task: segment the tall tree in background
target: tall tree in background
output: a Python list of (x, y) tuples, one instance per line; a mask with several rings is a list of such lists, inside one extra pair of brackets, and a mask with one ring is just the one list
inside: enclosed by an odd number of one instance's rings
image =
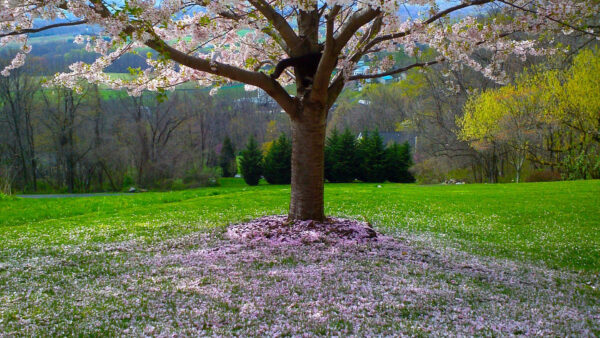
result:
[(400, 183), (413, 183), (415, 180), (413, 176), (409, 171), (409, 169), (413, 163), (409, 143), (406, 142), (402, 144), (395, 143), (387, 147), (385, 152), (386, 156), (386, 160), (385, 160), (387, 180), (391, 182)]
[(254, 137), (251, 137), (248, 142), (245, 149), (242, 151), (240, 163), (240, 170), (242, 174), (243, 178), (247, 184), (253, 186), (258, 184), (262, 175), (263, 170), (262, 166), (263, 158), (262, 153)]
[(282, 133), (279, 138), (273, 142), (263, 161), (263, 174), (268, 183), (273, 184), (289, 184), (291, 181), (291, 164), (292, 146), (288, 138)]
[(334, 172), (334, 166), (339, 162), (338, 155), (340, 144), (340, 136), (337, 128), (334, 128), (330, 134), (326, 139), (325, 147), (324, 152), (324, 178), (331, 182), (335, 182), (336, 176)]
[[(600, 67), (600, 56), (598, 51), (584, 50), (574, 58), (572, 66), (565, 70), (549, 70), (544, 66), (538, 66), (523, 73), (511, 84), (502, 87), (481, 92), (471, 98), (465, 106), (465, 114), (459, 121), (459, 137), (470, 142), (473, 148), (480, 150), (497, 146), (506, 146), (509, 151), (509, 158), (516, 172), (516, 181), (519, 182), (523, 165), (526, 159), (554, 166), (560, 166), (569, 178), (595, 178), (600, 176)], [(559, 155), (544, 156), (548, 152)]]
[(358, 153), (360, 165), (359, 169), (358, 178), (364, 182), (384, 182), (386, 179), (386, 169), (385, 146), (379, 132), (376, 130), (372, 132), (363, 132), (358, 144)]
[(222, 169), (222, 177), (234, 177), (237, 171), (236, 164), (236, 160), (235, 151), (231, 140), (228, 135), (224, 140), (222, 146), (221, 153), (219, 156), (219, 164)]
[(82, 145), (78, 142), (76, 132), (78, 126), (81, 122), (82, 107), (89, 88), (79, 94), (69, 88), (56, 88), (52, 91), (43, 91), (44, 113), (41, 120), (50, 134), (54, 144), (54, 149), (56, 156), (57, 175), (64, 174), (64, 177), (59, 177), (57, 181), (61, 181), (65, 183), (70, 194), (75, 191), (76, 177), (76, 167), (79, 162), (91, 148), (91, 145)]
[(354, 181), (357, 177), (359, 162), (358, 164), (356, 137), (347, 129), (340, 135), (335, 128), (327, 139), (325, 153), (325, 176), (328, 181), (337, 183), (350, 182)]
[(174, 94), (170, 99), (163, 102), (158, 101), (154, 95), (141, 95), (143, 96), (123, 99), (120, 108), (126, 108), (128, 115), (124, 120), (123, 128), (128, 128), (122, 133), (134, 156), (138, 182), (142, 186), (146, 186), (158, 179), (165, 178), (165, 173), (173, 163), (165, 158), (166, 152), (173, 150), (168, 147), (173, 140), (174, 133), (191, 117), (185, 109), (178, 109), (180, 98)]
[(34, 98), (41, 88), (38, 80), (28, 74), (29, 69), (23, 68), (14, 71), (8, 76), (0, 78), (0, 119), (8, 128), (4, 130), (12, 135), (7, 141), (7, 146), (13, 156), (18, 162), (21, 169), (24, 190), (29, 189), (37, 191), (37, 168), (36, 149), (34, 137)]
[[(306, 219), (325, 220), (323, 199), (325, 130), (328, 112), (347, 82), (398, 74), (412, 68), (429, 66), (441, 62), (465, 64), (493, 78), (504, 79), (500, 66), (510, 53), (525, 55), (543, 53), (534, 40), (517, 40), (526, 32), (534, 33), (572, 31), (598, 38), (597, 16), (600, 11), (597, 0), (469, 0), (441, 8), (436, 3), (417, 0), (406, 2), (423, 6), (422, 15), (408, 15), (409, 19), (403, 22), (398, 14), (401, 8), (407, 8), (404, 2), (373, 0), (356, 1), (278, 0), (224, 0), (191, 2), (175, 0), (125, 2), (94, 0), (4, 1), (0, 8), (0, 17), (5, 18), (0, 35), (4, 44), (17, 40), (23, 46), (10, 65), (1, 72), (5, 75), (23, 64), (26, 55), (31, 49), (27, 42), (27, 34), (44, 30), (50, 27), (34, 27), (35, 18), (52, 19), (65, 16), (65, 11), (74, 14), (80, 21), (66, 22), (58, 25), (94, 24), (104, 28), (103, 37), (89, 40), (90, 47), (102, 55), (93, 64), (77, 63), (72, 65), (70, 73), (57, 75), (52, 82), (77, 88), (81, 78), (94, 83), (104, 83), (112, 88), (127, 88), (131, 94), (138, 95), (144, 90), (163, 90), (188, 81), (196, 81), (203, 85), (222, 84), (226, 79), (262, 89), (276, 101), (291, 119), (293, 144), (290, 219)], [(158, 56), (149, 54), (148, 69), (129, 80), (111, 78), (102, 71), (126, 52), (134, 52), (143, 44), (158, 52)], [(265, 74), (266, 69), (286, 56), (299, 58), (321, 54), (316, 70), (299, 67), (286, 73), (280, 82)], [(394, 52), (402, 44), (408, 55), (420, 57), (418, 45), (427, 45), (438, 52), (429, 59), (399, 66), (384, 52)], [(493, 10), (492, 17), (449, 17), (454, 13), (472, 8)], [(355, 65), (365, 56), (370, 57), (373, 65), (368, 74), (354, 74)], [(480, 49), (490, 50), (492, 55), (488, 64), (481, 64), (472, 57), (473, 52)], [(284, 84), (296, 83), (296, 96), (291, 96), (284, 88)], [(86, 38), (78, 37), (76, 43), (86, 43)]]

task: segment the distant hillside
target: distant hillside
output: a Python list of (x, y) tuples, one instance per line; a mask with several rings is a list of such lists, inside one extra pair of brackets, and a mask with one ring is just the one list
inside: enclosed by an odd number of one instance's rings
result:
[[(29, 40), (33, 48), (30, 56), (32, 59), (34, 67), (40, 67), (35, 71), (42, 75), (51, 75), (60, 72), (67, 71), (69, 65), (75, 62), (82, 61), (87, 63), (91, 63), (100, 55), (88, 52), (82, 46), (73, 43), (75, 34), (64, 34), (60, 35), (49, 32), (47, 36), (37, 34)], [(146, 67), (145, 58), (137, 55), (129, 54), (125, 54), (105, 71), (113, 73), (128, 73), (128, 67)], [(0, 59), (8, 59), (16, 53), (16, 46), (10, 46), (0, 49)]]
[[(80, 34), (93, 34), (98, 32), (101, 28), (90, 25), (80, 25), (78, 26), (59, 27), (37, 33), (30, 35), (33, 37), (57, 36), (69, 35), (74, 36)], [(36, 20), (34, 24), (34, 28), (44, 27), (49, 25), (58, 23), (76, 21), (76, 19), (71, 20), (56, 20), (52, 21), (44, 20)]]

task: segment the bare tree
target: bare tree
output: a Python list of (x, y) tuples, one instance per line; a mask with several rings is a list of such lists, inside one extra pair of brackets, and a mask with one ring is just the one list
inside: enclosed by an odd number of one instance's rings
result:
[(79, 94), (75, 93), (74, 90), (66, 88), (55, 88), (51, 90), (46, 90), (42, 92), (43, 104), (43, 112), (41, 120), (49, 132), (54, 145), (53, 150), (55, 154), (57, 181), (65, 183), (69, 192), (74, 192), (76, 183), (76, 173), (77, 165), (92, 148), (90, 143), (84, 144), (77, 139), (77, 131), (83, 120), (82, 116), (84, 100), (90, 88), (87, 88), (83, 93)]
[(6, 140), (8, 150), (12, 153), (13, 157), (19, 164), (24, 189), (28, 189), (37, 190), (37, 173), (36, 150), (34, 138), (34, 120), (33, 116), (34, 104), (34, 97), (40, 90), (39, 80), (32, 76), (29, 68), (22, 68), (14, 71), (7, 77), (0, 77), (0, 102), (1, 106), (0, 117), (7, 131), (12, 136)]

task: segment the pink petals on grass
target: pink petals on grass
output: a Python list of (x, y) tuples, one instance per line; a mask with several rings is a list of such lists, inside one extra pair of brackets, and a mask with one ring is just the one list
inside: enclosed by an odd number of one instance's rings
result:
[(0, 336), (68, 336), (74, 334), (92, 336), (339, 336), (594, 336), (600, 331), (600, 282), (596, 275), (552, 269), (541, 265), (482, 256), (452, 248), (450, 242), (427, 235), (402, 232), (399, 228), (387, 229), (386, 235), (378, 234), (365, 222), (333, 218), (322, 223), (307, 221), (288, 223), (285, 216), (269, 216), (225, 228), (211, 227), (183, 236), (151, 242), (140, 240), (97, 244), (81, 243), (19, 255), (0, 250), (6, 259), (0, 261)]

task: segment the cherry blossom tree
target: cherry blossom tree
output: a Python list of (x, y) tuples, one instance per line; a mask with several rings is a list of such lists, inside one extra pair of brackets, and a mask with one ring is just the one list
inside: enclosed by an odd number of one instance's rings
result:
[[(501, 64), (511, 54), (522, 56), (551, 53), (554, 33), (575, 33), (599, 38), (597, 15), (600, 8), (597, 0), (469, 0), (436, 2), (431, 0), (139, 0), (2, 0), (0, 4), (0, 44), (20, 43), (20, 51), (1, 74), (6, 75), (23, 64), (31, 48), (27, 38), (30, 34), (60, 26), (95, 25), (104, 28), (99, 35), (78, 37), (74, 40), (100, 55), (93, 64), (78, 63), (71, 65), (69, 72), (57, 75), (48, 83), (78, 89), (82, 80), (116, 89), (126, 89), (132, 95), (140, 95), (144, 90), (163, 91), (189, 81), (215, 86), (231, 82), (242, 82), (250, 89), (260, 88), (273, 98), (291, 118), (293, 150), (290, 219), (324, 220), (323, 181), (325, 127), (328, 112), (347, 82), (397, 74), (411, 69), (446, 62), (456, 67), (468, 66), (498, 81), (504, 80)], [(144, 46), (156, 51), (147, 55), (148, 68), (135, 71), (134, 79), (114, 79), (102, 71), (125, 53), (136, 53)], [(300, 78), (298, 70), (289, 69), (278, 81), (267, 75), (281, 58), (302, 56), (323, 53), (311, 82)], [(414, 63), (397, 67), (392, 55), (401, 48), (416, 59)], [(489, 50), (492, 62), (482, 64), (472, 57), (473, 52), (481, 49)], [(372, 66), (369, 73), (355, 74), (356, 63), (368, 56)], [(437, 51), (431, 59), (424, 59), (419, 50), (420, 45)], [(422, 11), (417, 15), (400, 15), (402, 10), (415, 5)], [(37, 18), (53, 24), (41, 27), (35, 25)], [(289, 94), (286, 85), (296, 83), (294, 95)], [(476, 16), (484, 10), (491, 15)]]

